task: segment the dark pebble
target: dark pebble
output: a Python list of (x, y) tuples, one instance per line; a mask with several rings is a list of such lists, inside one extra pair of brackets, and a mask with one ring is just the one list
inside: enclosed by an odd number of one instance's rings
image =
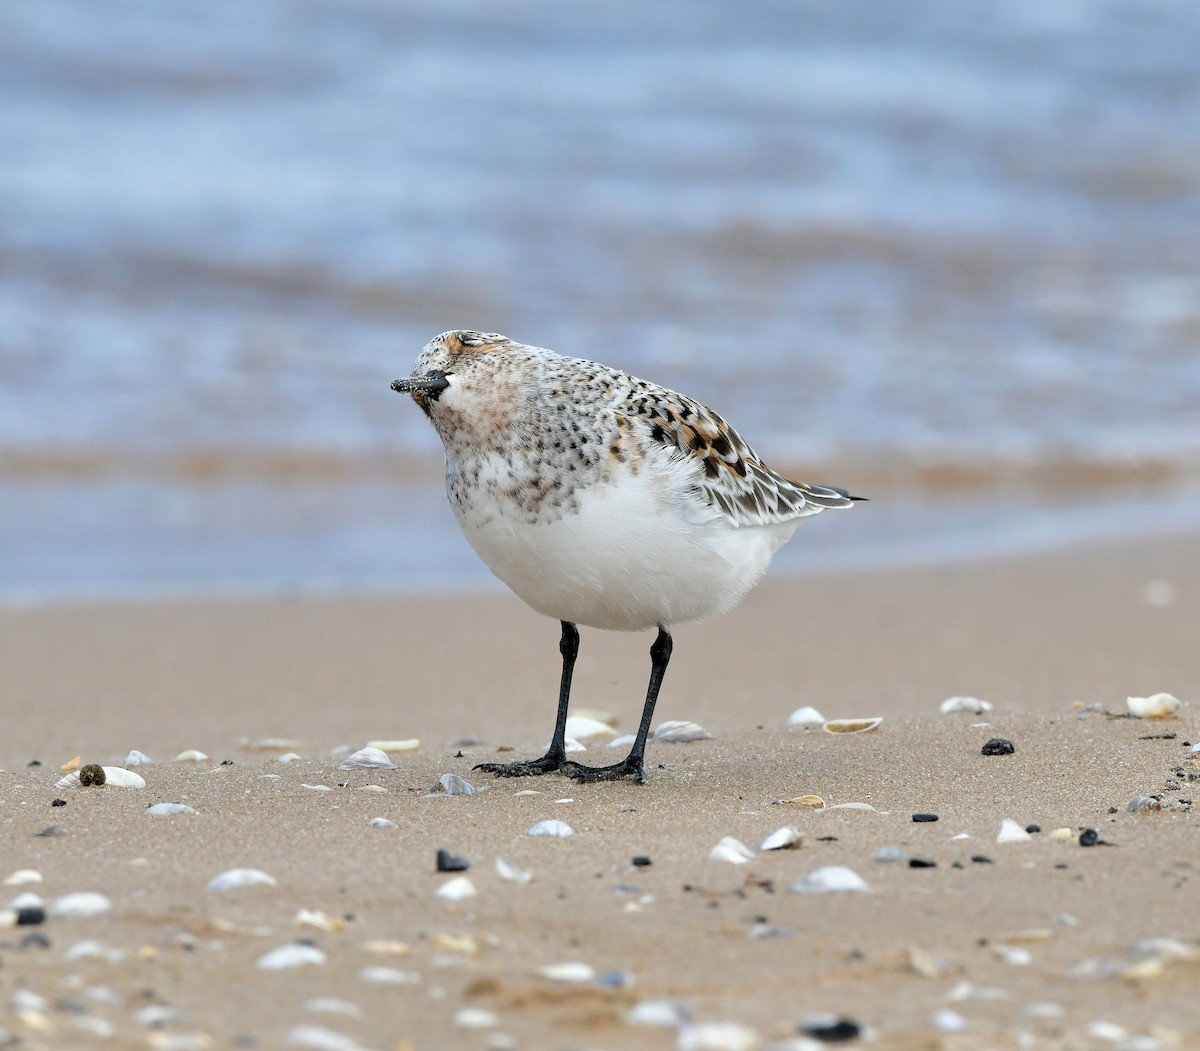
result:
[(802, 1024), (799, 1028), (802, 1033), (822, 1042), (827, 1043), (839, 1043), (852, 1041), (858, 1039), (861, 1034), (861, 1026), (846, 1018), (832, 1018), (827, 1020), (816, 1020)]
[(957, 861), (952, 863), (951, 867), (955, 869), (964, 869), (965, 867), (961, 862)]
[(643, 855), (632, 856), (631, 862), (634, 867), (646, 867), (652, 864), (651, 856)]
[(937, 814), (929, 813), (914, 813), (912, 816), (912, 821), (916, 823), (935, 822), (939, 820), (939, 816)]
[(39, 931), (31, 931), (24, 936), (21, 941), (21, 948), (36, 948), (51, 949), (51, 941), (46, 935)]
[(16, 926), (36, 926), (45, 922), (46, 918), (46, 914), (44, 908), (40, 907), (27, 907), (16, 910)]
[(1091, 847), (1096, 845), (1099, 841), (1099, 837), (1098, 832), (1094, 829), (1089, 828), (1084, 830), (1080, 833), (1079, 840), (1080, 847)]
[(908, 864), (909, 868), (920, 869), (937, 867), (936, 860), (914, 857), (909, 859)]
[(223, 766), (230, 766), (235, 765), (235, 761), (231, 759), (223, 759), (220, 765)]
[(466, 858), (455, 856), (445, 849), (438, 849), (436, 857), (436, 868), (438, 872), (455, 872), (464, 871), (469, 868), (469, 863)]
[(1042, 829), (1040, 825), (1035, 823), (1031, 823), (1025, 827), (1025, 831), (1031, 834), (1040, 833)]
[(61, 807), (67, 805), (67, 801), (61, 798), (57, 798), (51, 801), (51, 807)]
[(1001, 738), (991, 738), (983, 746), (980, 753), (985, 756), (1007, 755), (1015, 752), (1015, 747), (1011, 741)]
[(974, 863), (979, 864), (990, 864), (994, 862), (990, 857), (978, 854), (972, 856), (970, 860)]
[(817, 837), (817, 842), (838, 842), (838, 837), (830, 835), (825, 836)]
[(66, 835), (65, 831), (59, 826), (55, 825), (51, 825), (34, 834), (39, 837), (52, 837)]
[(42, 765), (41, 761), (36, 759), (32, 759), (27, 765), (29, 767), (38, 767)]

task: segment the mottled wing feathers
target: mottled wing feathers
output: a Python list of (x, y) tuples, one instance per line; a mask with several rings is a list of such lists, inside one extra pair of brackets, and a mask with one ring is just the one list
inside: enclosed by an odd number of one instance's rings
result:
[(619, 409), (645, 426), (649, 440), (694, 460), (703, 468), (696, 487), (709, 503), (737, 526), (774, 524), (814, 514), (828, 508), (849, 507), (853, 499), (843, 490), (792, 482), (766, 466), (739, 434), (720, 415), (682, 394), (638, 380)]

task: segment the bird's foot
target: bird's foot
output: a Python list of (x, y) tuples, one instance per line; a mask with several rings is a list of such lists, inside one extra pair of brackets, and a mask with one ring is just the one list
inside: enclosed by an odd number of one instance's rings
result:
[(540, 758), (510, 763), (479, 763), (472, 769), (494, 774), (499, 777), (537, 776), (561, 769), (564, 765), (565, 754), (551, 752)]
[(644, 783), (646, 778), (641, 757), (629, 756), (622, 762), (602, 767), (590, 767), (571, 761), (564, 761), (559, 768), (562, 775), (583, 783), (615, 780), (630, 779), (638, 783)]

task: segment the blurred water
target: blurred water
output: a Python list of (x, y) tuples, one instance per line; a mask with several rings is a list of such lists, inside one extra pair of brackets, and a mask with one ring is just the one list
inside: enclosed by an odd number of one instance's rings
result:
[[(0, 586), (157, 580), (295, 579), (331, 566), (385, 561), (407, 573), (404, 551), (434, 547), (443, 518), (381, 512), (390, 486), (403, 507), (424, 508), (438, 445), (423, 418), (387, 390), (430, 336), (449, 327), (478, 327), (619, 365), (712, 402), (781, 468), (922, 506), (964, 486), (983, 501), (1064, 492), (1111, 507), (1191, 489), (1200, 471), (1200, 6), (1161, 0), (1019, 0), (988, 6), (936, 0), (905, 3), (552, 3), (547, 0), (171, 0), (43, 0), (0, 7), (0, 495), (13, 542), (0, 557)], [(147, 556), (182, 505), (197, 543)], [(176, 549), (211, 554), (190, 567)], [(410, 572), (450, 581), (418, 560)]]

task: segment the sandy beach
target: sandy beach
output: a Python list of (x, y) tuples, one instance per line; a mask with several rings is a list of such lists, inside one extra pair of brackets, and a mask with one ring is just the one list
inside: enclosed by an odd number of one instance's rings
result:
[[(558, 776), (500, 782), (470, 770), (501, 747), (533, 755), (550, 737), (558, 672), (557, 627), (506, 594), (7, 608), (0, 613), (5, 733), (0, 741), (0, 880), (33, 869), (42, 881), (5, 886), (1, 906), (28, 892), (51, 904), (74, 891), (104, 894), (112, 909), (87, 919), (58, 915), (0, 931), (0, 1043), (25, 1047), (628, 1048), (808, 1046), (798, 1027), (829, 1014), (878, 1048), (1197, 1048), (1200, 935), (1195, 904), (1200, 827), (1190, 801), (1200, 786), (1176, 775), (1198, 737), (1200, 544), (1184, 538), (1100, 545), (988, 562), (771, 580), (725, 619), (680, 629), (656, 720), (695, 720), (713, 740), (649, 746), (647, 784), (577, 785)], [(643, 695), (651, 638), (584, 631), (573, 705), (612, 713), (620, 733), (633, 731)], [(132, 748), (152, 757), (143, 788), (55, 788), (68, 759), (118, 766)], [(392, 753), (395, 770), (339, 770), (337, 748), (415, 737), (417, 750)], [(810, 704), (830, 719), (882, 715), (878, 729), (848, 736), (785, 726), (790, 712)], [(848, 866), (870, 886), (868, 892), (790, 893), (791, 885), (825, 866)], [(454, 876), (434, 871), (439, 847), (467, 860), (476, 895), (456, 902), (434, 896)], [(1185, 701), (1177, 717), (1155, 721), (1126, 718), (1126, 698), (1166, 691)], [(691, 1026), (633, 1025), (628, 1012), (647, 1001), (673, 1001)], [(302, 940), (324, 961), (275, 971), (257, 965), (267, 953)], [(239, 866), (263, 870), (275, 884), (206, 891), (217, 874)], [(736, 837), (756, 854), (743, 865), (708, 858), (722, 836)], [(803, 838), (795, 850), (759, 851), (767, 834), (792, 824)], [(995, 706), (984, 714), (938, 712), (952, 695), (978, 696)], [(569, 823), (572, 838), (531, 838), (526, 830), (544, 818)], [(485, 791), (449, 797), (438, 786), (441, 774), (458, 773)], [(997, 843), (1003, 820), (1041, 827), (1025, 842)], [(500, 878), (497, 856), (533, 875), (527, 884)], [(1161, 795), (1161, 811), (1127, 812), (1136, 795)], [(147, 806), (182, 801), (196, 812), (152, 817)], [(1013, 741), (1013, 755), (980, 755), (993, 736)], [(821, 812), (777, 802), (812, 794), (829, 806)], [(581, 759), (596, 764), (615, 756), (599, 741)], [(208, 754), (202, 762), (172, 762), (185, 748)], [(1098, 844), (1080, 846), (1082, 829), (1096, 829)]]

